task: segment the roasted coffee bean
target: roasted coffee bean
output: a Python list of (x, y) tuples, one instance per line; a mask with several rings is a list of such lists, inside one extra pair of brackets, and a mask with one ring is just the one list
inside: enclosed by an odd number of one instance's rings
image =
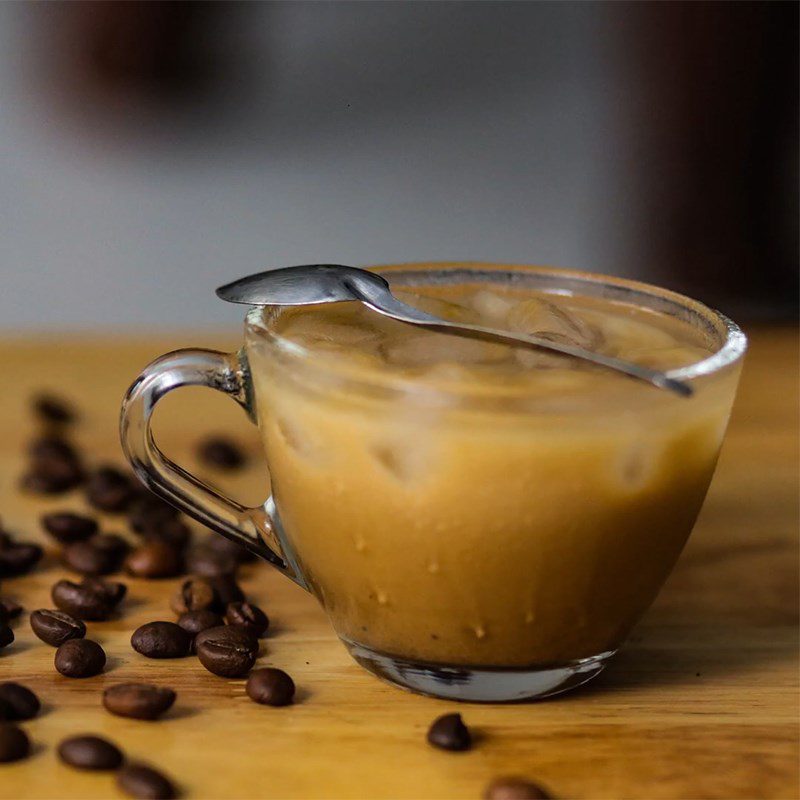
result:
[(72, 422), (76, 419), (76, 413), (67, 401), (53, 394), (46, 392), (42, 392), (32, 397), (32, 407), (35, 414), (43, 421), (47, 423), (64, 424)]
[(0, 628), (0, 648), (4, 648), (13, 643), (15, 637), (12, 629), (7, 625), (2, 625)]
[(242, 467), (246, 462), (246, 457), (242, 449), (234, 442), (226, 437), (214, 436), (206, 439), (199, 444), (197, 453), (199, 459), (207, 465), (216, 468), (226, 470), (234, 470)]
[(36, 461), (54, 459), (59, 459), (79, 463), (80, 459), (78, 453), (74, 447), (66, 440), (63, 437), (51, 434), (39, 437), (33, 440), (28, 447), (28, 453), (32, 460)]
[(77, 678), (91, 677), (102, 672), (106, 662), (106, 655), (100, 645), (90, 639), (69, 639), (57, 649), (54, 661), (57, 671), (66, 677)]
[(75, 768), (91, 770), (116, 770), (123, 762), (123, 754), (115, 745), (103, 738), (91, 735), (78, 735), (62, 740), (58, 747), (58, 754), (61, 761)]
[(4, 618), (7, 622), (15, 619), (19, 617), (23, 609), (21, 605), (15, 601), (9, 598), (3, 598), (0, 602), (0, 619)]
[(88, 539), (97, 533), (98, 525), (96, 521), (86, 516), (70, 512), (55, 512), (41, 516), (41, 523), (44, 529), (55, 539), (62, 544), (67, 544)]
[(170, 604), (171, 609), (178, 615), (184, 614), (188, 611), (197, 611), (210, 609), (218, 605), (218, 598), (214, 589), (207, 580), (200, 578), (192, 578), (185, 581), (172, 598)]
[(202, 665), (212, 673), (224, 677), (232, 678), (244, 676), (253, 666), (258, 654), (258, 642), (249, 632), (242, 628), (226, 626), (208, 629), (198, 634), (195, 639), (195, 650)]
[(13, 682), (0, 683), (0, 719), (7, 721), (22, 721), (32, 719), (39, 713), (41, 706), (39, 699), (31, 690), (20, 684)]
[(163, 774), (148, 766), (134, 763), (123, 767), (117, 775), (117, 784), (120, 789), (131, 797), (147, 800), (171, 800), (176, 797), (176, 791), (173, 785)]
[(176, 508), (149, 491), (145, 490), (139, 493), (129, 508), (128, 517), (131, 528), (138, 533), (142, 533), (149, 528), (178, 519), (180, 513)]
[(153, 720), (164, 714), (173, 704), (176, 698), (176, 694), (173, 690), (143, 683), (127, 683), (108, 687), (103, 694), (103, 704), (108, 711), (119, 716), (147, 720)]
[(87, 499), (91, 505), (103, 511), (110, 512), (121, 512), (126, 510), (136, 498), (138, 491), (133, 479), (115, 467), (107, 466), (98, 469), (91, 474), (88, 480), (86, 489)]
[(100, 590), (95, 586), (83, 583), (79, 584), (66, 580), (60, 580), (51, 588), (51, 597), (57, 608), (81, 620), (98, 621), (107, 620), (113, 611), (114, 606), (106, 592)]
[(40, 546), (34, 544), (9, 541), (4, 545), (0, 547), (0, 578), (15, 577), (28, 573), (39, 561), (42, 557), (43, 551)]
[(148, 526), (143, 529), (140, 534), (145, 540), (152, 541), (159, 541), (169, 544), (183, 552), (191, 541), (192, 533), (188, 525), (180, 519), (173, 519)]
[(218, 576), (211, 576), (207, 578), (216, 593), (220, 605), (219, 610), (224, 611), (230, 603), (240, 602), (246, 599), (243, 591), (232, 574), (227, 574)]
[(464, 751), (471, 748), (471, 736), (469, 730), (463, 722), (460, 713), (442, 715), (432, 723), (427, 734), (427, 740), (432, 746), (451, 751)]
[(112, 607), (116, 607), (124, 598), (127, 592), (127, 586), (120, 582), (105, 580), (95, 576), (87, 576), (82, 579), (80, 585), (105, 597)]
[(223, 618), (215, 612), (209, 609), (202, 609), (204, 610), (189, 611), (181, 615), (177, 620), (177, 624), (193, 637), (192, 648), (192, 652), (194, 652), (194, 638), (199, 633), (214, 627), (218, 627), (223, 625)]
[(32, 612), (30, 616), (30, 625), (33, 631), (38, 638), (48, 644), (57, 647), (68, 640), (83, 638), (86, 633), (86, 627), (84, 623), (65, 612), (57, 610), (40, 609)]
[(211, 536), (205, 544), (208, 549), (218, 554), (232, 558), (239, 563), (249, 563), (257, 560), (257, 556), (249, 550), (236, 542), (224, 536), (215, 534)]
[(246, 629), (256, 637), (261, 638), (265, 636), (269, 627), (269, 619), (265, 613), (256, 605), (246, 602), (234, 602), (228, 604), (226, 609), (225, 620), (228, 625), (242, 627)]
[(176, 623), (164, 621), (156, 621), (142, 625), (133, 632), (131, 639), (131, 644), (134, 650), (149, 658), (159, 659), (184, 657), (189, 655), (191, 646), (191, 635)]
[(28, 756), (30, 749), (30, 742), (25, 732), (16, 725), (9, 723), (0, 723), (0, 763), (5, 763), (20, 760)]
[(550, 800), (551, 795), (538, 785), (520, 778), (510, 777), (495, 779), (487, 786), (483, 794), (483, 800)]
[(192, 574), (208, 578), (217, 577), (234, 574), (238, 568), (239, 564), (237, 560), (229, 554), (216, 552), (206, 546), (192, 550), (187, 556), (187, 571)]
[(282, 670), (274, 668), (261, 668), (252, 672), (248, 678), (246, 685), (246, 691), (249, 697), (256, 703), (273, 706), (285, 706), (292, 702), (295, 692), (295, 686), (290, 676)]
[(125, 562), (126, 571), (134, 576), (153, 579), (175, 577), (183, 572), (183, 556), (181, 550), (166, 542), (156, 539), (151, 539), (133, 550), (128, 556)]
[(75, 571), (85, 575), (105, 575), (117, 572), (120, 568), (129, 548), (128, 543), (118, 535), (100, 533), (88, 540), (75, 542), (65, 547), (62, 556), (65, 565)]

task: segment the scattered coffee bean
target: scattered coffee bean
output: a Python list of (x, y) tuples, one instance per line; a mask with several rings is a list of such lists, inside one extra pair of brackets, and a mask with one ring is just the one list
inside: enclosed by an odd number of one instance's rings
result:
[(56, 670), (66, 677), (75, 678), (85, 678), (94, 676), (102, 672), (106, 662), (106, 656), (101, 646), (92, 640), (84, 639), (71, 639), (59, 646), (56, 652), (54, 662)]
[(91, 770), (115, 770), (123, 763), (123, 754), (115, 745), (103, 738), (91, 735), (78, 735), (62, 740), (58, 747), (58, 754), (61, 761), (75, 768)]
[(223, 618), (215, 612), (209, 609), (202, 609), (204, 610), (190, 611), (180, 615), (176, 623), (192, 636), (192, 652), (194, 652), (194, 638), (199, 633), (205, 630), (223, 625)]
[(51, 434), (39, 437), (33, 440), (28, 447), (28, 453), (32, 460), (37, 461), (53, 459), (58, 459), (68, 461), (72, 461), (78, 463), (80, 460), (78, 453), (74, 447), (61, 436)]
[(124, 539), (113, 534), (98, 534), (88, 540), (71, 543), (65, 547), (62, 556), (65, 566), (84, 575), (107, 575), (119, 570), (126, 554), (128, 546)]
[(32, 719), (39, 713), (41, 706), (39, 699), (31, 690), (20, 684), (12, 682), (0, 683), (0, 719), (7, 721), (22, 721)]
[(86, 492), (89, 503), (100, 510), (108, 512), (124, 512), (136, 498), (138, 492), (131, 476), (114, 467), (106, 466), (98, 469), (91, 474), (87, 483)]
[(23, 607), (17, 602), (9, 598), (3, 598), (0, 602), (0, 617), (4, 616), (7, 621), (13, 620), (19, 617), (23, 609)]
[(180, 511), (148, 490), (143, 490), (132, 503), (129, 509), (128, 516), (130, 526), (136, 533), (143, 533), (148, 529), (178, 519)]
[(215, 590), (207, 580), (200, 578), (192, 578), (185, 581), (172, 598), (170, 604), (171, 609), (178, 615), (191, 611), (199, 611), (213, 608), (218, 605), (218, 599)]
[(0, 578), (15, 577), (28, 573), (39, 561), (42, 557), (43, 551), (41, 547), (35, 544), (12, 541), (9, 536), (4, 544), (0, 544)]
[(207, 578), (216, 593), (220, 605), (219, 610), (224, 611), (230, 603), (239, 602), (246, 600), (243, 590), (238, 584), (234, 575), (230, 574), (215, 576), (211, 576)]
[(120, 582), (104, 580), (95, 576), (87, 576), (82, 579), (80, 585), (103, 595), (114, 608), (123, 600), (127, 592), (127, 586)]
[(55, 512), (41, 516), (41, 523), (44, 529), (55, 539), (62, 544), (67, 544), (88, 539), (97, 533), (98, 525), (96, 521), (86, 516), (70, 512)]
[(191, 541), (192, 533), (188, 525), (180, 519), (172, 519), (143, 528), (140, 534), (143, 538), (150, 541), (160, 541), (170, 545), (182, 551), (185, 550)]
[(103, 694), (103, 704), (108, 711), (119, 716), (147, 720), (153, 720), (164, 714), (173, 704), (176, 698), (176, 693), (170, 689), (142, 683), (127, 683), (108, 687)]
[(79, 584), (66, 580), (60, 580), (51, 588), (51, 597), (57, 608), (81, 620), (96, 621), (106, 620), (111, 616), (115, 605), (111, 600), (108, 593), (95, 585), (86, 583)]
[(248, 549), (234, 541), (224, 536), (213, 534), (205, 544), (205, 547), (212, 551), (225, 557), (232, 558), (239, 563), (247, 563), (256, 561), (258, 557)]
[(471, 738), (469, 730), (463, 722), (460, 713), (442, 715), (432, 723), (427, 734), (427, 740), (432, 746), (451, 751), (464, 751), (471, 748)]
[(191, 635), (174, 622), (156, 621), (142, 625), (133, 632), (131, 639), (131, 644), (134, 650), (147, 657), (157, 659), (185, 657), (190, 654), (191, 642)]
[(49, 436), (34, 440), (29, 450), (32, 460), (31, 466), (22, 480), (22, 488), (35, 493), (50, 494), (58, 494), (69, 490), (81, 483), (85, 476), (83, 468), (77, 453), (71, 445), (60, 437)]
[(248, 678), (246, 685), (246, 691), (249, 697), (256, 703), (274, 706), (285, 706), (292, 702), (295, 692), (295, 685), (290, 676), (282, 670), (274, 668), (261, 668), (252, 672)]
[(151, 539), (133, 550), (128, 556), (125, 563), (126, 571), (135, 576), (152, 579), (175, 577), (183, 572), (183, 556), (180, 550), (167, 542), (156, 539)]
[(487, 786), (483, 794), (483, 800), (550, 800), (551, 795), (538, 785), (520, 778), (510, 777), (495, 779)]
[(235, 574), (240, 562), (228, 553), (217, 552), (207, 547), (201, 547), (190, 552), (187, 557), (187, 571), (198, 576), (210, 578)]
[(13, 643), (15, 637), (12, 629), (7, 625), (2, 625), (0, 628), (0, 648), (4, 648)]
[(228, 604), (226, 609), (225, 620), (228, 625), (243, 627), (258, 638), (263, 638), (266, 634), (269, 627), (269, 617), (257, 606), (247, 602), (233, 602)]
[(32, 397), (32, 407), (35, 414), (43, 421), (48, 423), (65, 424), (72, 422), (76, 419), (76, 413), (67, 401), (53, 394), (46, 392), (42, 392)]
[(30, 616), (30, 625), (33, 631), (38, 638), (51, 646), (58, 647), (67, 640), (83, 638), (86, 633), (86, 627), (84, 623), (65, 612), (58, 610), (39, 609), (32, 612)]
[(9, 723), (0, 723), (0, 763), (4, 763), (16, 761), (27, 757), (30, 751), (30, 742), (25, 732), (16, 725)]
[(176, 797), (176, 791), (173, 785), (163, 774), (148, 766), (134, 763), (123, 767), (117, 775), (117, 784), (120, 789), (131, 797), (147, 800), (171, 800)]
[(225, 626), (204, 630), (195, 637), (195, 650), (202, 665), (211, 672), (222, 677), (234, 678), (243, 676), (253, 667), (258, 654), (258, 642), (249, 632), (242, 628)]
[(207, 465), (216, 468), (226, 470), (234, 470), (243, 466), (246, 461), (246, 457), (242, 449), (233, 441), (225, 437), (215, 436), (203, 440), (198, 447), (198, 458)]

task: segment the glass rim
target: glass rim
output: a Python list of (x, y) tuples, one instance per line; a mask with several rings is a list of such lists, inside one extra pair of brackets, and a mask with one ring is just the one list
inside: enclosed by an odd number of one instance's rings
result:
[[(708, 356), (694, 363), (664, 371), (669, 377), (681, 380), (691, 380), (711, 375), (740, 360), (747, 349), (747, 337), (743, 330), (729, 317), (697, 300), (669, 289), (642, 281), (567, 268), (534, 265), (463, 261), (459, 262), (416, 262), (370, 266), (365, 268), (389, 278), (422, 274), (465, 272), (465, 283), (470, 274), (475, 282), (504, 272), (533, 275), (545, 279), (552, 279), (554, 293), (570, 296), (577, 294), (573, 289), (577, 285), (612, 288), (621, 296), (612, 298), (646, 308), (650, 307), (645, 303), (636, 301), (637, 297), (659, 301), (686, 311), (682, 318), (689, 324), (693, 324), (686, 315), (694, 313), (713, 325), (717, 333), (723, 340), (719, 348)], [(246, 325), (262, 331), (298, 356), (311, 355), (311, 350), (277, 335), (264, 322), (264, 306), (250, 306), (245, 317)]]

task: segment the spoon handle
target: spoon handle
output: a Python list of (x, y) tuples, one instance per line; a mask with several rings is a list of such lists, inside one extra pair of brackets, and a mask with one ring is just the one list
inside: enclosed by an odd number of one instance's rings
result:
[(512, 332), (476, 325), (441, 319), (404, 303), (391, 294), (387, 287), (376, 287), (370, 283), (358, 281), (350, 284), (350, 287), (363, 303), (375, 311), (398, 321), (446, 333), (458, 333), (480, 339), (527, 345), (556, 352), (583, 360), (608, 368), (649, 383), (657, 388), (669, 390), (683, 397), (690, 397), (693, 393), (692, 387), (685, 382), (669, 377), (666, 373), (569, 344), (552, 341), (532, 335)]

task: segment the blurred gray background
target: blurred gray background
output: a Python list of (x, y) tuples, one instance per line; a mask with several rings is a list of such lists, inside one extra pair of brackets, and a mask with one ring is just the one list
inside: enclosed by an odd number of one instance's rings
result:
[(216, 285), (265, 267), (325, 261), (358, 264), (460, 259), (557, 264), (663, 282), (745, 316), (794, 316), (797, 303), (797, 4), (784, 3), (697, 3), (267, 2), (263, 3), (84, 3), (0, 5), (0, 327), (6, 330), (113, 328), (139, 329), (238, 325), (240, 312), (214, 299)]

